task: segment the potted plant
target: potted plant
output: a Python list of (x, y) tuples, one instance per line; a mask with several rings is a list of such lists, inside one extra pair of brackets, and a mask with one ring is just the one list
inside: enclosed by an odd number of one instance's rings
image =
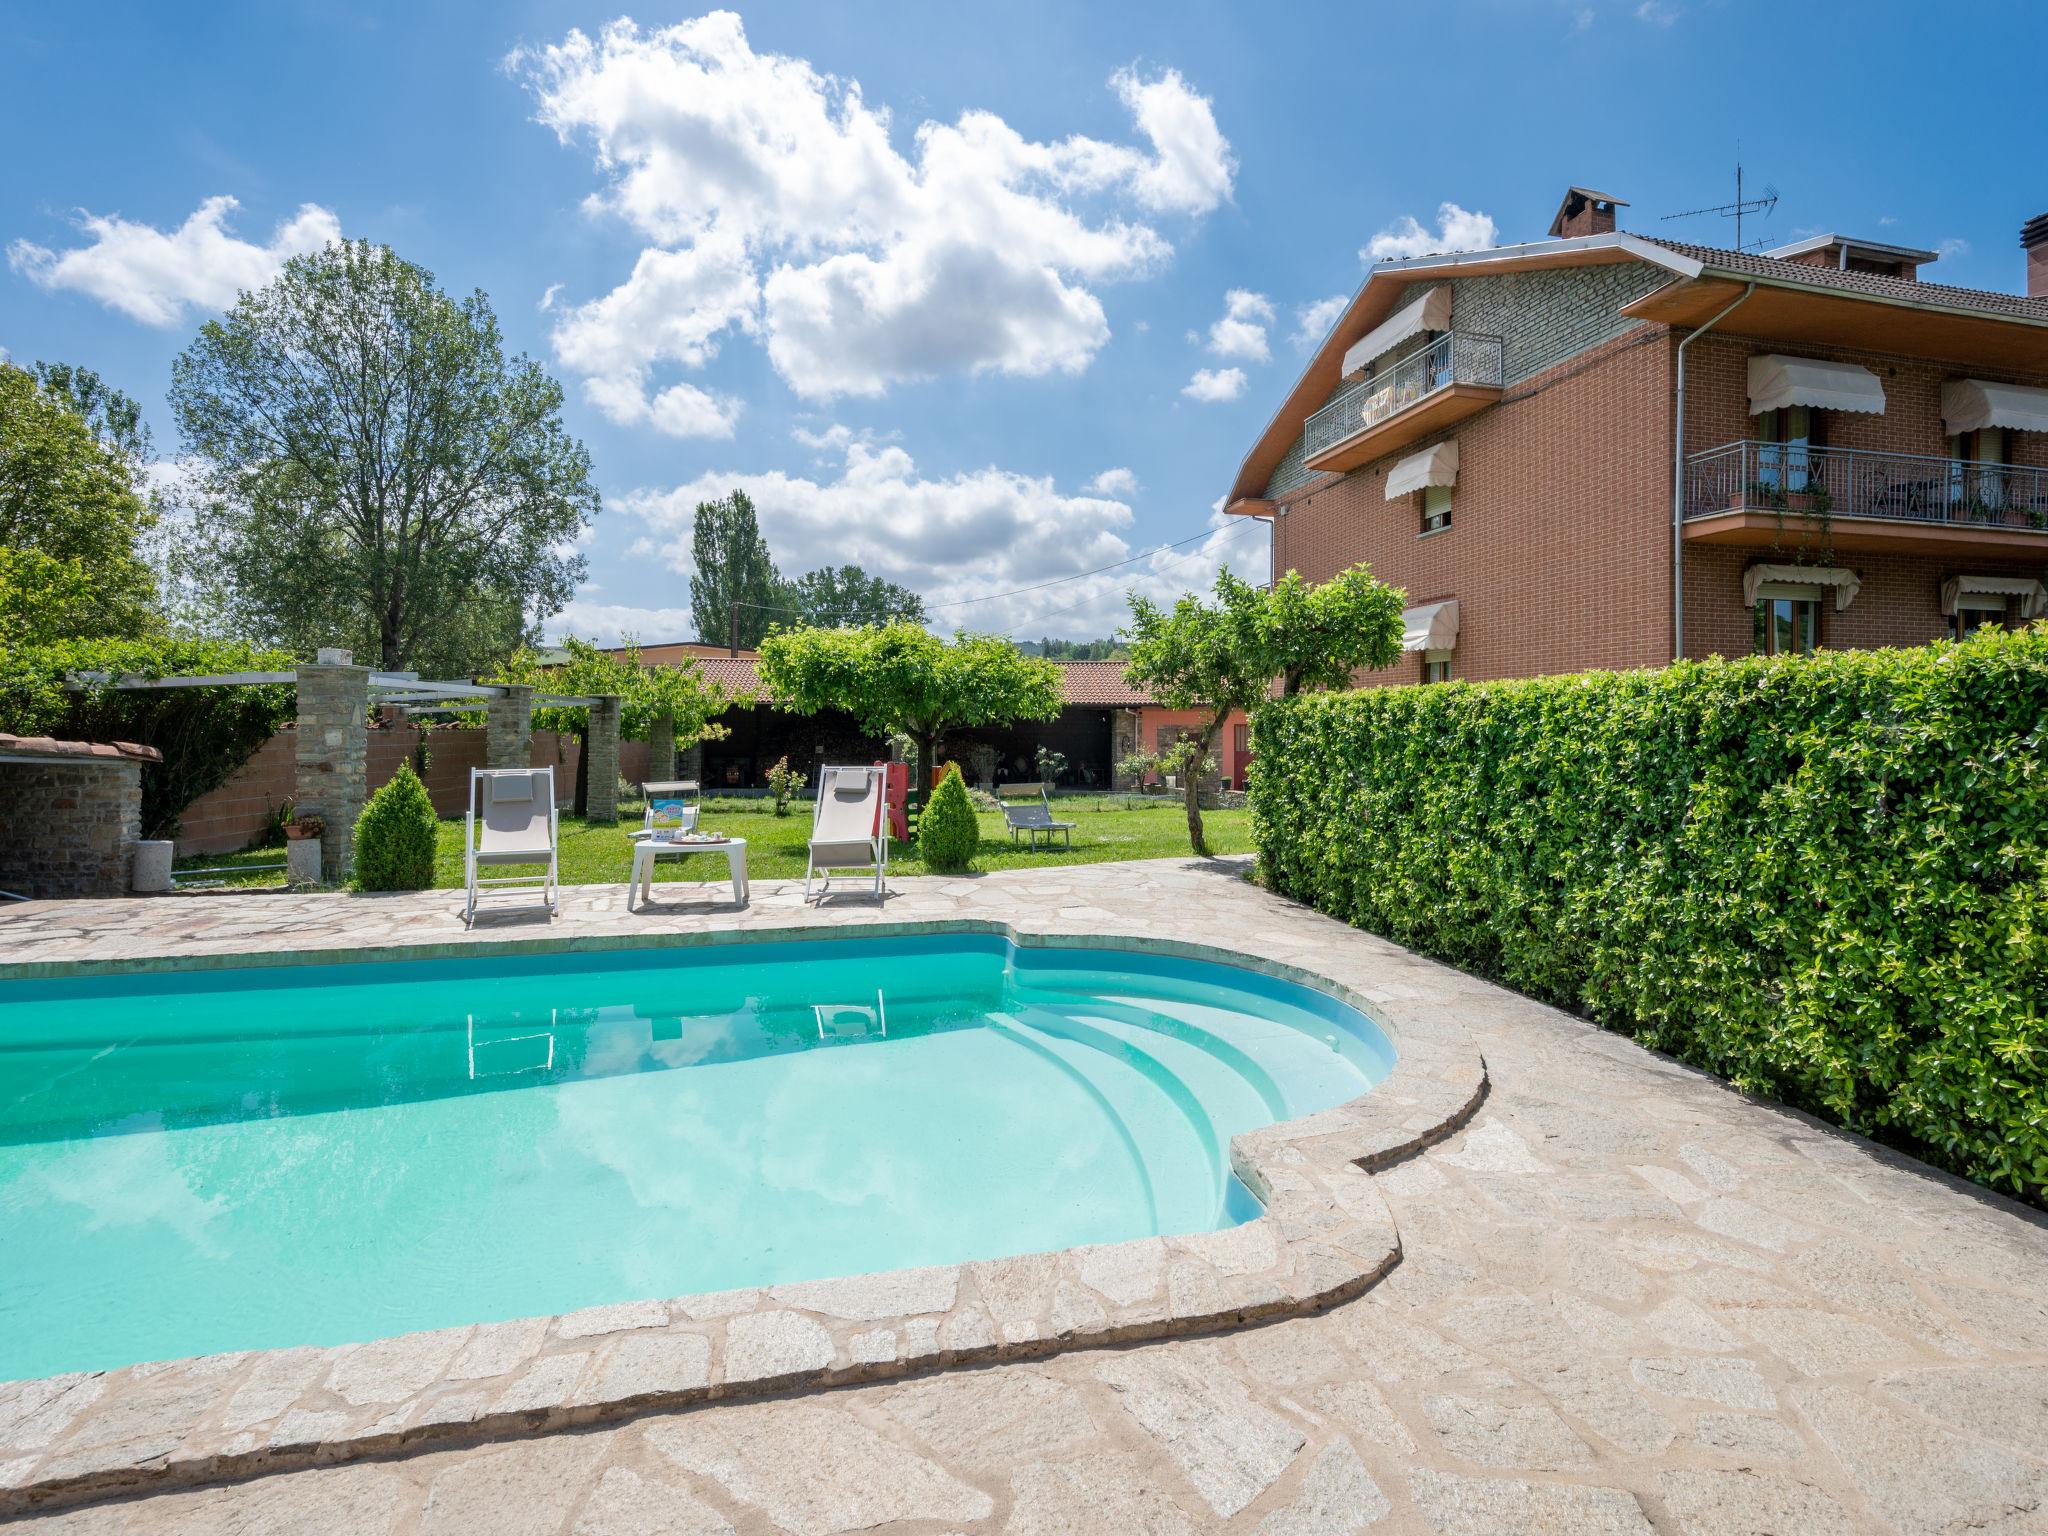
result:
[(294, 815), (283, 827), (287, 845), (287, 882), (294, 886), (320, 883), (322, 874), (322, 845), (320, 840), (324, 830), (324, 819), (317, 815)]

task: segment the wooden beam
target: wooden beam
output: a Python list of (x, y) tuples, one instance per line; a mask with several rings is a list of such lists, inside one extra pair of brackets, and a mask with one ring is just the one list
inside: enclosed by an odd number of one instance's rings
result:
[(223, 686), (292, 684), (296, 682), (296, 672), (248, 672), (207, 675), (183, 675), (152, 679), (126, 673), (118, 678), (106, 672), (82, 672), (68, 675), (64, 686), (75, 691), (87, 685), (109, 683), (121, 690), (147, 690)]

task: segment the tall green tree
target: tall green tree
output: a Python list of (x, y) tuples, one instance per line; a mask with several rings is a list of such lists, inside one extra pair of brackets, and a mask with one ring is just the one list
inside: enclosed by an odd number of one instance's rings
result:
[(438, 288), (429, 272), (368, 241), (344, 241), (290, 260), (277, 278), (207, 325), (174, 364), (171, 403), (189, 451), (203, 468), (205, 495), (196, 516), (221, 610), (236, 628), (309, 655), (319, 644), (348, 644), (387, 667), (462, 676), (502, 660), (572, 596), (585, 568), (574, 544), (600, 508), (585, 448), (562, 426), (560, 386), (531, 359), (506, 356), (495, 315), (481, 291), (459, 300)]
[(917, 785), (931, 784), (939, 738), (948, 730), (978, 725), (1054, 719), (1061, 707), (1059, 666), (1021, 653), (1004, 637), (961, 633), (949, 644), (916, 623), (900, 622), (859, 628), (776, 630), (762, 640), (760, 672), (765, 692), (786, 707), (807, 714), (833, 708), (849, 711), (874, 735), (907, 734), (917, 744)]
[(870, 574), (855, 564), (821, 568), (804, 574), (787, 585), (796, 624), (829, 628), (887, 624), (900, 619), (923, 624), (928, 616), (922, 596), (907, 588)]
[(138, 466), (100, 437), (66, 394), (48, 388), (26, 370), (0, 362), (0, 645), (41, 644), (70, 638), (138, 635), (156, 627), (156, 581), (137, 547), (154, 522), (141, 489)]
[[(1400, 653), (1403, 592), (1379, 583), (1362, 564), (1313, 589), (1293, 571), (1267, 591), (1255, 588), (1224, 570), (1218, 573), (1214, 607), (1187, 593), (1167, 610), (1133, 594), (1130, 659), (1124, 675), (1167, 709), (1203, 711), (1199, 724), (1187, 733), (1190, 765), (1205, 763), (1229, 715), (1264, 702), (1278, 677), (1286, 691), (1345, 685), (1356, 670), (1389, 667)], [(1200, 857), (1208, 854), (1199, 801), (1199, 772), (1185, 772), (1183, 790), (1191, 848)]]
[(736, 488), (726, 497), (697, 504), (692, 543), (693, 572), (690, 585), (692, 612), (701, 642), (754, 648), (772, 625), (793, 620), (791, 591), (775, 566), (760, 528), (754, 504), (744, 491)]
[(102, 378), (95, 370), (79, 365), (38, 361), (32, 370), (45, 392), (69, 405), (104, 444), (139, 469), (154, 457), (153, 437), (137, 401)]

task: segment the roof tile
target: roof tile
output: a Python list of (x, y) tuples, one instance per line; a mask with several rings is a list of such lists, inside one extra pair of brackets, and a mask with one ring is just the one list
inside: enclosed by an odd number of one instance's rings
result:
[(2048, 320), (2048, 297), (2036, 298), (2014, 293), (1971, 289), (1819, 266), (1750, 252), (1707, 247), (1650, 236), (1640, 237), (1720, 270), (1894, 299), (1919, 304), (1933, 304), (2029, 319)]

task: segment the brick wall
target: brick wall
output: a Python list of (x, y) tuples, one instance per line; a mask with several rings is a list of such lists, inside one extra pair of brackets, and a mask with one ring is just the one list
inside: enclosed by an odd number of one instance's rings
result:
[[(1778, 353), (1857, 363), (1871, 369), (1883, 383), (1887, 402), (1883, 413), (1822, 412), (1825, 447), (1945, 457), (1949, 448), (1940, 408), (1941, 385), (1962, 376), (2048, 387), (2048, 368), (2034, 375), (1897, 358), (1879, 352), (1786, 345), (1716, 332), (1703, 337), (1687, 349), (1687, 454), (1754, 437), (1757, 428), (1748, 406), (1747, 365), (1751, 355)], [(2013, 463), (2048, 467), (2048, 434), (2017, 432), (2007, 435)]]
[[(1658, 327), (1639, 327), (1510, 389), (1497, 406), (1338, 479), (1328, 477), (1284, 499), (1285, 513), (1273, 521), (1274, 567), (1318, 582), (1361, 560), (1381, 579), (1406, 588), (1411, 604), (1457, 598), (1462, 619), (1453, 676), (1475, 679), (1663, 663), (1669, 656), (1670, 340)], [(1384, 476), (1394, 461), (1453, 436), (1459, 444), (1460, 464), (1450, 529), (1422, 536), (1420, 494), (1387, 501)], [(1411, 652), (1389, 670), (1361, 678), (1368, 684), (1420, 682), (1422, 658)]]
[[(1837, 613), (1831, 593), (1822, 598), (1818, 644), (1833, 649), (1920, 645), (1952, 635), (1951, 620), (1940, 612), (1940, 587), (1951, 577), (1963, 573), (2042, 578), (2043, 562), (1858, 553), (1843, 553), (1832, 562), (1856, 570), (1862, 584), (1849, 609)], [(1686, 550), (1686, 653), (1692, 657), (1749, 655), (1754, 650), (1753, 611), (1742, 602), (1742, 572), (1755, 561), (1794, 563), (1765, 550), (1693, 545)], [(2017, 605), (2007, 602), (2008, 621), (2018, 620)]]
[(140, 764), (130, 759), (95, 759), (0, 763), (0, 889), (36, 898), (120, 896), (128, 892), (132, 846), (140, 835)]
[[(271, 737), (226, 783), (197, 800), (182, 814), (175, 847), (178, 856), (238, 851), (258, 840), (276, 809), (295, 795), (295, 732), (288, 730)], [(433, 730), (428, 734), (430, 762), (423, 779), (439, 816), (459, 816), (467, 810), (469, 771), (486, 765), (486, 732), (479, 727)], [(383, 725), (368, 733), (367, 774), (370, 792), (390, 781), (401, 763), (411, 761), (421, 733), (411, 724)], [(574, 736), (535, 730), (531, 743), (530, 765), (555, 767), (558, 798), (566, 804), (573, 793), (579, 750)], [(620, 768), (630, 779), (644, 772), (645, 743), (622, 743)]]

